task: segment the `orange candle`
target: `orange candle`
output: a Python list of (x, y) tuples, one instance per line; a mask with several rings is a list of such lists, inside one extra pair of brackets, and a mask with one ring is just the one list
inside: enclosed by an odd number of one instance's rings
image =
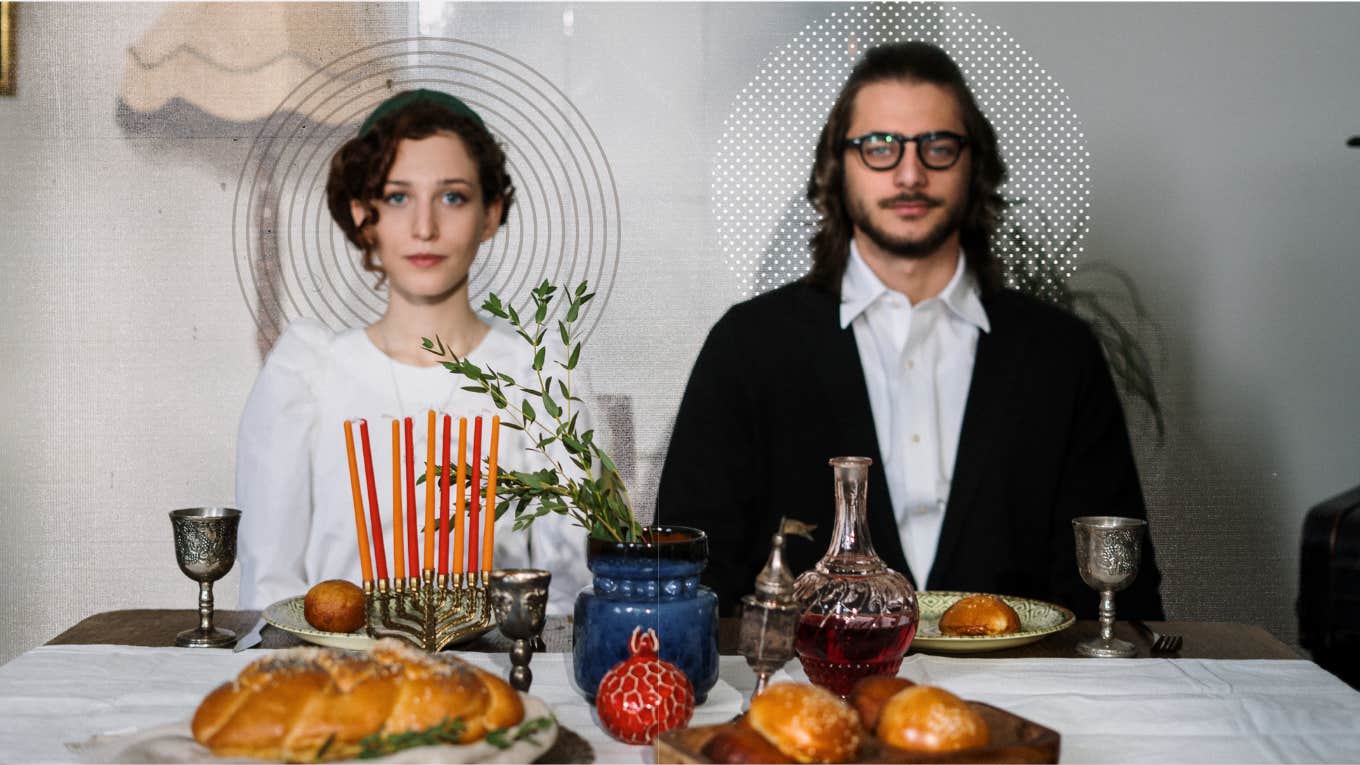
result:
[(393, 574), (398, 578), (404, 578), (404, 545), (402, 519), (401, 445), (401, 422), (395, 418), (392, 422), (392, 478), (393, 500), (393, 541), (394, 545), (393, 562)]
[(407, 519), (406, 530), (408, 542), (408, 577), (415, 577), (419, 575), (419, 561), (417, 535), (417, 515), (414, 470), (413, 421), (408, 416), (404, 421), (405, 451), (405, 472)]
[(496, 520), (496, 496), (498, 473), (498, 451), (499, 417), (493, 415), (491, 427), (487, 486), (485, 503), (487, 516), (485, 523), (483, 543), (483, 558), (482, 571), (490, 571), (493, 567), (494, 545), (494, 527)]
[(435, 447), (437, 435), (436, 426), (436, 416), (434, 410), (428, 410), (427, 417), (427, 452), (424, 551), (424, 570), (434, 570), (434, 548), (435, 520), (434, 516), (436, 479), (435, 474)]
[(348, 464), (350, 475), (357, 537), (363, 582), (367, 583), (372, 581), (372, 574), (364, 512), (351, 422), (347, 420), (344, 423), (344, 431)]
[(478, 550), (479, 535), (481, 480), (481, 459), (482, 417), (478, 415), (475, 419), (472, 452), (472, 464), (470, 508), (468, 552), (469, 556), (468, 571), (472, 572), (480, 569)]
[(360, 435), (365, 465), (365, 475), (370, 505), (369, 510), (373, 531), (372, 540), (378, 580), (388, 580), (388, 575), (386, 561), (385, 546), (382, 533), (380, 512), (375, 478), (371, 444), (366, 420), (360, 419)]
[(464, 573), (464, 540), (465, 532), (464, 519), (465, 501), (467, 420), (464, 416), (459, 418), (458, 458), (456, 480), (456, 511), (454, 523), (454, 573), (459, 574)]
[(450, 453), (451, 417), (446, 413), (443, 418), (442, 451), (443, 458), (440, 473), (440, 487), (441, 491), (438, 566), (438, 574), (448, 574), (449, 514), (449, 475)]

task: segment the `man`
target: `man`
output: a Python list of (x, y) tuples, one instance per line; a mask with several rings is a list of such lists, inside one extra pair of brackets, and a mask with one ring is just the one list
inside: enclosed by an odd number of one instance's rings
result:
[[(872, 457), (867, 513), (873, 545), (887, 564), (909, 576), (918, 589), (982, 591), (1060, 602), (1087, 618), (1095, 616), (1099, 599), (1077, 572), (1071, 520), (1084, 515), (1146, 516), (1119, 398), (1098, 342), (1083, 321), (1000, 285), (999, 269), (988, 247), (1003, 203), (995, 190), (1006, 176), (993, 129), (978, 109), (957, 66), (938, 48), (919, 42), (876, 47), (856, 66), (834, 105), (819, 140), (807, 195), (820, 216), (807, 277), (731, 308), (713, 328), (695, 364), (676, 421), (657, 499), (660, 523), (701, 527), (710, 535), (710, 562), (703, 581), (717, 591), (726, 614), (751, 590), (781, 516), (816, 524), (815, 543), (790, 540), (784, 551), (795, 572), (812, 567), (827, 548), (833, 523), (831, 456), (860, 455)], [(1120, 617), (1162, 619), (1158, 570), (1148, 541), (1137, 581), (1117, 598)]]

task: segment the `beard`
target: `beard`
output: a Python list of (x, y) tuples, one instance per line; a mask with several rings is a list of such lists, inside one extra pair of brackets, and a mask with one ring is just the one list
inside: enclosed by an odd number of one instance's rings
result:
[[(856, 198), (850, 198), (848, 207), (851, 220), (855, 227), (862, 232), (880, 249), (898, 257), (918, 259), (934, 254), (953, 235), (960, 229), (965, 210), (963, 204), (956, 204), (945, 209), (945, 215), (940, 222), (920, 236), (893, 236), (875, 224), (867, 204)], [(884, 209), (898, 202), (925, 201), (932, 207), (945, 207), (945, 202), (919, 194), (905, 194), (880, 201), (877, 208)]]

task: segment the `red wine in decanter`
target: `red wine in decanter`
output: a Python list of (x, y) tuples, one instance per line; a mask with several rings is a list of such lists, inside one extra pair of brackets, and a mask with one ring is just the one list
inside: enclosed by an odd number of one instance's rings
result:
[(875, 675), (896, 675), (917, 626), (917, 620), (909, 613), (863, 615), (841, 614), (832, 615), (808, 613), (801, 618), (796, 633), (796, 648), (804, 670), (812, 682), (845, 697), (860, 678)]

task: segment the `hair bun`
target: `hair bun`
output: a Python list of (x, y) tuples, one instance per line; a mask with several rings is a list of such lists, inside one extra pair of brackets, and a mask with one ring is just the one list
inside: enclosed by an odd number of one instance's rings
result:
[(874, 731), (877, 727), (884, 705), (895, 694), (916, 684), (909, 679), (892, 676), (869, 676), (858, 680), (847, 699), (848, 703), (856, 710), (866, 731)]
[(788, 757), (799, 763), (835, 763), (848, 762), (856, 756), (864, 735), (858, 714), (837, 696), (822, 688), (808, 684), (776, 683), (752, 700), (746, 719), (753, 728)]
[(957, 696), (939, 687), (917, 685), (895, 693), (883, 707), (876, 731), (878, 738), (890, 746), (910, 751), (949, 752), (986, 746), (991, 738), (986, 723), (979, 713)]
[(790, 758), (751, 727), (746, 717), (742, 716), (734, 725), (726, 726), (702, 748), (701, 753), (711, 761), (728, 765), (775, 765), (787, 762)]

